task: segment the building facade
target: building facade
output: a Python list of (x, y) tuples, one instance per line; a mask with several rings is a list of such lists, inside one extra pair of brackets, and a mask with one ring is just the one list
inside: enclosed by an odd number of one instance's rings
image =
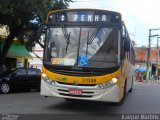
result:
[[(158, 52), (156, 47), (152, 47), (154, 48), (151, 48), (150, 52), (149, 67), (148, 75), (149, 79), (150, 79), (153, 74), (157, 75), (158, 77), (160, 74), (160, 49), (158, 49)], [(134, 67), (138, 68), (142, 68), (146, 69), (147, 67), (147, 47), (137, 47), (135, 48), (136, 58), (136, 66)]]
[(29, 67), (32, 67), (42, 69), (42, 65), (43, 55), (43, 48), (38, 44), (36, 44), (34, 48), (33, 48), (31, 53), (30, 51), (30, 53), (32, 57), (33, 58), (28, 60), (29, 64)]
[[(147, 61), (147, 47), (137, 47), (135, 48), (136, 58), (136, 67), (146, 67)], [(156, 64), (157, 54), (157, 48), (155, 47), (153, 48), (151, 48), (150, 55), (150, 60), (149, 60), (151, 64), (154, 63), (152, 64)], [(160, 52), (160, 48), (158, 51), (158, 62), (159, 64), (160, 62), (160, 55), (159, 54), (160, 54), (159, 50)]]
[[(19, 40), (15, 38), (8, 51), (4, 65), (5, 65), (6, 69), (9, 69), (21, 67), (28, 67), (28, 59), (32, 59), (32, 57), (29, 53), (24, 44), (21, 44)], [(3, 48), (3, 43), (4, 45), (5, 40), (7, 37), (9, 33), (7, 32), (6, 27), (7, 26), (1, 26), (0, 29), (0, 46), (1, 44), (0, 48)]]

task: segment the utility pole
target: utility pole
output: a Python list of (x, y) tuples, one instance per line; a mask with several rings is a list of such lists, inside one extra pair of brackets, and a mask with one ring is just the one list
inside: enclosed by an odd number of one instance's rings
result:
[(148, 38), (149, 42), (147, 50), (147, 66), (146, 71), (147, 73), (146, 80), (149, 80), (150, 78), (149, 68), (150, 66), (150, 57), (151, 43), (151, 38), (153, 37), (160, 36), (158, 34), (154, 35), (153, 35), (150, 33), (154, 30), (160, 30), (160, 28), (158, 29), (149, 29), (149, 40)]
[(150, 38), (151, 34), (151, 29), (149, 29), (149, 42), (147, 50), (147, 66), (146, 70), (147, 74), (146, 76), (146, 80), (149, 80), (150, 76), (149, 78), (149, 62), (150, 56), (150, 52), (151, 46), (150, 48), (151, 40), (151, 36)]

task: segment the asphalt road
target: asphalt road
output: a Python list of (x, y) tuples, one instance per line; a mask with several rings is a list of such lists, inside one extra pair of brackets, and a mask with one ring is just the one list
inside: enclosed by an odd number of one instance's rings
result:
[(13, 93), (4, 95), (0, 94), (0, 113), (3, 114), (9, 113), (10, 114), (42, 114), (71, 115), (79, 115), (84, 114), (84, 115), (88, 114), (92, 115), (105, 114), (103, 115), (110, 114), (156, 114), (160, 113), (160, 84), (137, 83), (136, 83), (135, 83), (133, 87), (133, 89), (132, 93), (128, 93), (126, 98), (124, 104), (120, 106), (115, 106), (109, 103), (91, 102), (70, 102), (66, 101), (62, 98), (47, 97), (47, 98), (44, 97), (39, 95), (39, 92), (19, 93)]

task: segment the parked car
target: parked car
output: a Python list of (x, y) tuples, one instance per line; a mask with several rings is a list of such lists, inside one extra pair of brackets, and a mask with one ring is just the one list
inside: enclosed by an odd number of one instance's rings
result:
[(38, 90), (40, 89), (41, 73), (40, 69), (34, 68), (17, 68), (15, 69), (9, 70), (4, 72), (1, 74), (0, 75), (0, 93), (1, 93), (5, 94), (10, 92), (14, 90), (18, 90), (29, 91), (31, 89), (38, 89)]

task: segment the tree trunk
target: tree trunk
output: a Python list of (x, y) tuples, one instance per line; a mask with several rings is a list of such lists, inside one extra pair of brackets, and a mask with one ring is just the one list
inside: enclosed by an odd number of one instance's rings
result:
[(0, 63), (0, 73), (4, 71), (4, 64), (6, 57), (7, 54), (10, 47), (15, 36), (14, 33), (10, 32), (10, 35), (6, 38), (8, 39), (5, 39), (2, 49), (0, 56), (1, 56)]
[[(2, 45), (0, 40), (0, 62), (2, 58), (1, 56), (2, 54)], [(0, 64), (0, 74), (3, 70), (3, 65)]]
[(2, 73), (3, 72), (5, 68), (4, 65), (7, 54), (10, 47), (12, 43), (14, 38), (20, 33), (20, 26), (17, 25), (16, 27), (15, 21), (14, 23), (13, 21), (11, 26), (9, 26), (10, 33), (6, 39), (5, 38), (4, 43), (1, 49), (0, 56), (0, 73)]

